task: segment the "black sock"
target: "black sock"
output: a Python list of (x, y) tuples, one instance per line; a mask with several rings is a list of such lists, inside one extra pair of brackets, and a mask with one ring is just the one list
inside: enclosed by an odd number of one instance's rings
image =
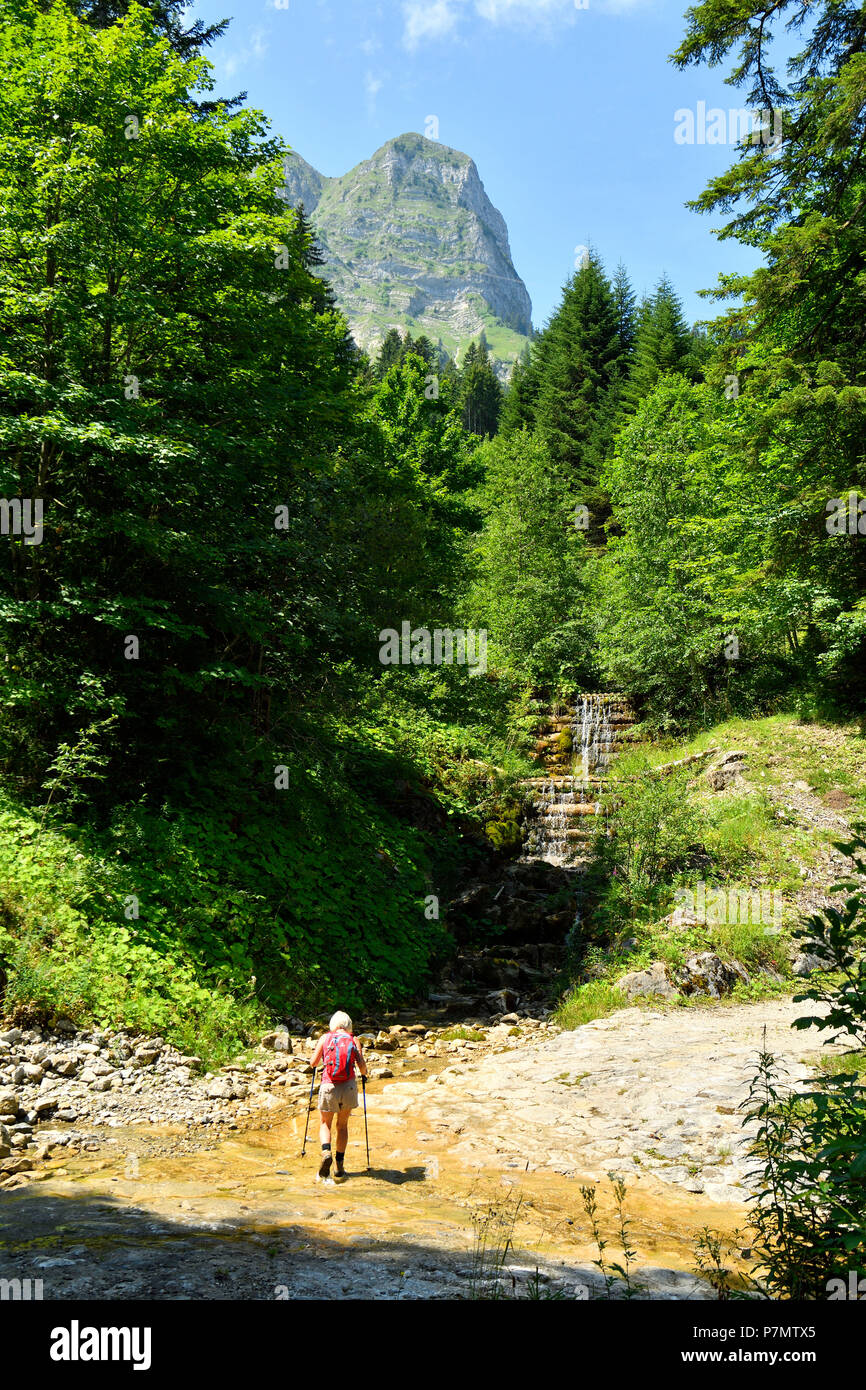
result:
[(331, 1150), (331, 1143), (323, 1143), (321, 1146), (323, 1154), (326, 1150), (329, 1154)]
[(345, 1151), (341, 1152), (337, 1151), (336, 1154), (336, 1162), (339, 1169), (343, 1166), (345, 1155)]

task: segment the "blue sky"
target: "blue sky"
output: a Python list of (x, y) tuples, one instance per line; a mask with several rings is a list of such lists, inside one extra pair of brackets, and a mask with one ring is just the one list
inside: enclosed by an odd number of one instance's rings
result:
[(713, 285), (719, 272), (749, 268), (755, 253), (712, 235), (717, 219), (690, 211), (683, 205), (734, 158), (730, 144), (676, 144), (674, 113), (680, 109), (743, 107), (742, 95), (723, 82), (728, 68), (676, 70), (666, 59), (683, 37), (685, 0), (589, 0), (585, 10), (571, 0), (199, 0), (191, 14), (210, 20), (234, 16), (228, 33), (208, 51), (221, 92), (247, 91), (249, 103), (267, 112), (275, 130), (324, 175), (341, 175), (391, 137), (410, 130), (425, 134), (431, 116), (438, 118), (438, 139), (474, 158), (488, 194), (507, 221), (514, 263), (533, 300), (533, 322), (541, 327), (559, 300), (562, 285), (575, 269), (576, 248), (592, 244), (611, 272), (622, 259), (639, 294), (651, 290), (663, 270), (672, 277), (692, 321), (716, 311), (695, 292)]

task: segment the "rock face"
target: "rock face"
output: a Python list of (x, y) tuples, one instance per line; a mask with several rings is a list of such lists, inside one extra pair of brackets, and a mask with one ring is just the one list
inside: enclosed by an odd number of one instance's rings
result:
[(645, 970), (632, 972), (620, 977), (615, 984), (630, 1000), (642, 996), (652, 996), (667, 999), (675, 998), (678, 992), (670, 980), (664, 962), (655, 962)]
[(303, 202), (327, 262), (323, 269), (360, 347), (375, 351), (392, 327), (424, 335), (454, 356), (484, 330), (497, 370), (505, 377), (531, 335), (531, 301), (513, 265), (505, 221), (487, 196), (474, 162), (465, 154), (416, 134), (405, 134), (388, 141), (370, 158), (337, 179), (324, 177), (296, 153), (286, 161), (285, 197), (293, 205)]

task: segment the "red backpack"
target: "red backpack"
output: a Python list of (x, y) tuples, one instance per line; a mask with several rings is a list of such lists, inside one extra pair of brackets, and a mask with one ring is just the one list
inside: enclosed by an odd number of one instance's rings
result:
[(336, 1084), (354, 1079), (354, 1055), (357, 1049), (352, 1035), (345, 1032), (335, 1033), (329, 1032), (326, 1037), (323, 1052), (324, 1074), (326, 1080)]

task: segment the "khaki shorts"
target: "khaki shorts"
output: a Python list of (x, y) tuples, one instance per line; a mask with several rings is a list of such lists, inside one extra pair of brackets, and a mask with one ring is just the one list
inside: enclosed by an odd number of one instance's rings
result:
[(345, 1111), (350, 1111), (359, 1106), (358, 1097), (357, 1080), (355, 1079), (335, 1084), (329, 1081), (323, 1081), (320, 1087), (318, 1102), (318, 1110), (328, 1113), (335, 1113)]

